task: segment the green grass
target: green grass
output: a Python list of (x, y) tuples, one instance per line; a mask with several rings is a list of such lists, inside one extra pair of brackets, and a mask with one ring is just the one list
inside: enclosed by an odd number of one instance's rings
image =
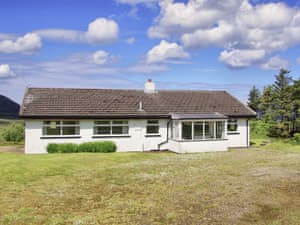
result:
[(284, 224), (295, 225), (300, 223), (300, 147), (296, 145), (296, 149), (281, 151), (254, 148), (246, 150), (232, 150), (222, 153), (210, 153), (179, 155), (171, 153), (119, 153), (97, 154), (89, 153), (34, 155), (25, 155), (9, 153), (0, 153), (0, 224), (205, 224)]

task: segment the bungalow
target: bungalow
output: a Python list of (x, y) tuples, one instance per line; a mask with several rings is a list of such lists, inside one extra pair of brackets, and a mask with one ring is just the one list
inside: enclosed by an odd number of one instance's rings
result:
[(176, 90), (156, 90), (154, 82), (147, 80), (144, 90), (91, 89), (47, 88), (27, 88), (20, 111), (20, 117), (25, 120), (25, 153), (46, 153), (47, 143), (79, 143), (91, 141), (99, 141), (110, 140), (116, 142), (119, 152), (132, 151), (145, 151), (166, 149), (179, 153), (218, 151), (225, 151), (230, 147), (249, 147), (249, 118), (256, 116), (255, 112), (224, 91), (198, 91)]

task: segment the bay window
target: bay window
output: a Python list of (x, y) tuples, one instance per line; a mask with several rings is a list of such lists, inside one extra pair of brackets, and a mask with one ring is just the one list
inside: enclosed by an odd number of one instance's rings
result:
[(224, 131), (225, 131), (224, 121), (182, 121), (181, 124), (181, 139), (186, 140), (201, 140), (220, 139), (224, 139), (225, 137)]

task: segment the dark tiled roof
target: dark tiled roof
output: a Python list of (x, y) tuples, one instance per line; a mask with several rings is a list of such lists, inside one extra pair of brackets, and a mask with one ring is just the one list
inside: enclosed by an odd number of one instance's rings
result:
[[(152, 94), (145, 94), (143, 90), (128, 90), (106, 89), (80, 89), (58, 88), (30, 88), (26, 91), (20, 112), (20, 116), (32, 118), (61, 117), (95, 118), (108, 117), (169, 117), (170, 113), (185, 114), (200, 114), (219, 113), (228, 116), (240, 116), (247, 117), (255, 116), (255, 113), (236, 99), (224, 91), (192, 91), (170, 90), (160, 90), (156, 93)], [(139, 110), (139, 105), (141, 101), (143, 110)]]

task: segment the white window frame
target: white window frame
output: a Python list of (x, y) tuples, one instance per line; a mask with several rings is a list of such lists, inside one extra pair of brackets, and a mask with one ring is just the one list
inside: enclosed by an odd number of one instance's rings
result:
[[(214, 140), (223, 140), (225, 137), (226, 130), (225, 129), (225, 120), (183, 120), (181, 121), (180, 122), (180, 140), (191, 141), (197, 141)], [(183, 139), (182, 134), (182, 123), (184, 123), (185, 122), (191, 122), (192, 129), (191, 133), (192, 137), (191, 139)], [(205, 126), (206, 122), (213, 122), (213, 137), (211, 138), (206, 138)], [(203, 131), (202, 132), (202, 138), (195, 138), (195, 134), (194, 125), (196, 123), (202, 123), (202, 127)], [(223, 138), (217, 138), (216, 135), (217, 132), (216, 131), (217, 126), (216, 125), (217, 122), (222, 122), (224, 123), (224, 127), (222, 133), (223, 131)]]
[[(233, 133), (238, 133), (239, 132), (238, 129), (239, 125), (238, 127), (238, 120), (236, 119), (228, 119), (227, 122), (227, 127), (226, 127), (227, 129), (227, 133), (230, 133), (228, 134)], [(236, 130), (232, 131), (228, 130), (228, 126), (232, 125), (230, 124), (236, 125)]]
[[(129, 121), (127, 120), (95, 120), (93, 126), (93, 136), (98, 137), (102, 137), (119, 136), (129, 136)], [(126, 127), (127, 127), (128, 132), (125, 134), (113, 134), (113, 127), (121, 127), (119, 126)], [(110, 134), (96, 134), (95, 132), (95, 128), (98, 127), (109, 127), (110, 129)], [(99, 121), (104, 121), (109, 123), (107, 124), (97, 124), (95, 123)], [(122, 122), (126, 121), (128, 123), (121, 123), (119, 124), (115, 123), (115, 124), (112, 122), (116, 122), (118, 121)]]
[[(80, 121), (78, 120), (45, 120), (43, 121), (42, 130), (42, 137), (76, 137), (80, 136), (81, 129), (80, 128)], [(56, 123), (55, 124), (55, 128), (58, 127), (60, 131), (59, 134), (50, 135), (48, 134), (44, 134), (44, 128), (48, 127), (52, 128), (50, 127), (54, 126), (50, 123)], [(78, 127), (79, 131), (79, 133), (78, 134), (66, 135), (63, 134), (63, 128), (65, 127)], [(76, 124), (64, 124), (64, 122), (76, 122)], [(49, 123), (51, 124), (45, 124), (47, 122), (51, 122)], [(57, 125), (56, 122), (59, 122)]]
[[(147, 119), (146, 128), (146, 135), (149, 136), (155, 136), (160, 135), (160, 125), (159, 120), (153, 119), (149, 119), (148, 121)], [(158, 127), (158, 132), (156, 133), (149, 133), (147, 132), (148, 128), (148, 126), (154, 127)], [(149, 121), (157, 121), (157, 123), (149, 123)]]

